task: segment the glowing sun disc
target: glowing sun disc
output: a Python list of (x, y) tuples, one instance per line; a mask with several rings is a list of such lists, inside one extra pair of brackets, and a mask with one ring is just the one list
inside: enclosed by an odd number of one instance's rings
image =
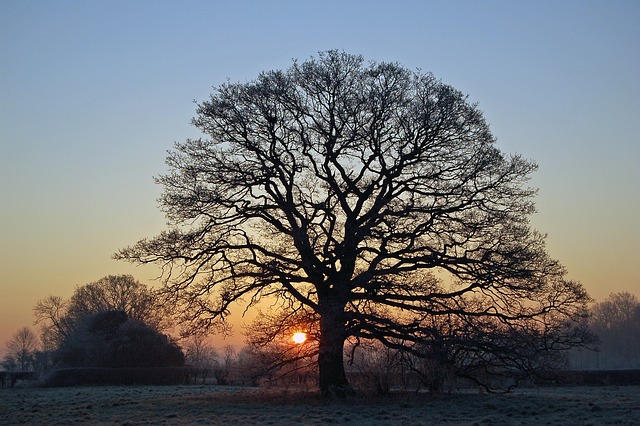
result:
[(305, 342), (307, 338), (306, 333), (302, 332), (298, 332), (294, 333), (292, 338), (293, 342), (297, 344), (301, 344)]

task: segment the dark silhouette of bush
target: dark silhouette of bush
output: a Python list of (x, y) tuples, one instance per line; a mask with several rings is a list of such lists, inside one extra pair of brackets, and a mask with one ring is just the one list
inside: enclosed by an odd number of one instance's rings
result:
[(544, 375), (542, 375), (534, 380), (534, 383), (539, 386), (636, 386), (640, 385), (640, 370), (636, 369), (634, 370), (569, 370), (548, 372)]
[(184, 365), (184, 356), (180, 348), (165, 335), (157, 331), (139, 320), (129, 318), (124, 311), (105, 311), (83, 317), (74, 333), (70, 334), (64, 341), (56, 353), (56, 364), (58, 368), (79, 367), (121, 368), (146, 367), (179, 367)]
[(111, 352), (110, 354), (112, 366), (117, 367), (178, 367), (184, 365), (184, 356), (180, 348), (165, 335), (154, 330), (139, 320), (129, 320), (121, 325), (117, 334), (111, 342)]

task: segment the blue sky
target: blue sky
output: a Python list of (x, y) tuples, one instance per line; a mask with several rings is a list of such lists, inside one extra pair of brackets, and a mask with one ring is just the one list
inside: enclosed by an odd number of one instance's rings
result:
[(614, 291), (639, 291), (640, 209), (640, 1), (314, 1), (55, 1), (1, 0), (0, 5), (0, 289), (0, 345), (20, 326), (32, 324), (31, 308), (37, 299), (53, 294), (69, 297), (75, 287), (111, 274), (130, 273), (148, 284), (158, 271), (113, 261), (109, 256), (118, 249), (162, 230), (165, 222), (155, 203), (161, 189), (151, 179), (165, 171), (164, 156), (174, 142), (199, 135), (189, 123), (195, 111), (194, 101), (206, 100), (212, 87), (228, 80), (247, 82), (263, 70), (287, 68), (295, 57), (301, 61), (326, 49), (338, 49), (363, 55), (369, 60), (398, 62), (409, 68), (430, 71), (478, 102), (502, 149), (533, 159), (541, 166), (531, 182), (540, 189), (533, 226), (547, 234), (550, 254), (567, 266), (570, 278), (580, 280), (597, 300)]

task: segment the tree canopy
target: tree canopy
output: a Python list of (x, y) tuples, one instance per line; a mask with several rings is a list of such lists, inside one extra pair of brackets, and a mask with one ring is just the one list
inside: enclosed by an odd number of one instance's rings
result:
[(29, 327), (22, 327), (14, 334), (7, 344), (8, 352), (2, 362), (9, 371), (17, 367), (20, 371), (27, 371), (34, 368), (34, 357), (38, 344), (37, 337)]
[(635, 369), (640, 368), (640, 302), (636, 296), (628, 292), (610, 293), (606, 300), (594, 304), (591, 308), (589, 322), (590, 329), (599, 339), (595, 356), (595, 363), (588, 364), (588, 368), (603, 369)]
[(228, 82), (217, 87), (209, 100), (198, 104), (193, 124), (207, 137), (178, 143), (167, 157), (169, 172), (156, 180), (165, 188), (159, 203), (169, 219), (170, 229), (118, 252), (115, 257), (141, 263), (158, 262), (164, 267), (165, 296), (176, 302), (187, 325), (196, 330), (216, 325), (235, 301), (246, 300), (251, 306), (265, 297), (277, 297), (283, 310), (311, 312), (319, 327), (318, 360), (321, 391), (326, 395), (346, 395), (350, 391), (343, 364), (343, 348), (346, 338), (368, 338), (421, 355), (437, 341), (446, 343), (458, 357), (466, 347), (464, 362), (483, 368), (527, 366), (504, 355), (514, 347), (509, 338), (521, 335), (535, 350), (550, 351), (581, 343), (576, 325), (589, 298), (579, 283), (564, 280), (565, 269), (547, 254), (543, 235), (530, 228), (529, 217), (534, 211), (535, 189), (526, 186), (536, 164), (517, 155), (505, 155), (498, 148), (480, 109), (459, 91), (426, 72), (412, 71), (394, 63), (365, 63), (363, 57), (330, 50), (285, 70), (266, 71), (249, 83)]
[(143, 284), (130, 275), (108, 275), (94, 282), (88, 283), (77, 287), (69, 300), (65, 300), (61, 297), (52, 295), (38, 301), (34, 307), (34, 313), (38, 322), (43, 324), (44, 332), (44, 339), (48, 346), (57, 346), (75, 330), (78, 324), (84, 317), (106, 311), (122, 311), (130, 318), (138, 320), (157, 330), (162, 330), (168, 325), (169, 319), (166, 311), (158, 300), (154, 291)]

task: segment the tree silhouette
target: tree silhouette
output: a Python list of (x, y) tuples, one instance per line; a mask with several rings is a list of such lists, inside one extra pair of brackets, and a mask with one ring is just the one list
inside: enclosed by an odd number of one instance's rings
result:
[(36, 336), (30, 328), (26, 327), (22, 327), (15, 333), (7, 344), (8, 353), (5, 362), (9, 361), (10, 358), (20, 370), (23, 371), (33, 370), (35, 353), (38, 348), (38, 341)]
[(143, 284), (130, 275), (110, 275), (90, 283), (77, 287), (69, 301), (66, 314), (71, 318), (78, 320), (85, 316), (106, 311), (122, 311), (130, 318), (139, 320), (157, 329), (163, 329), (164, 314), (156, 298), (154, 291)]
[(606, 300), (594, 304), (591, 309), (590, 326), (591, 331), (599, 337), (597, 362), (594, 368), (615, 368), (619, 369), (640, 368), (640, 302), (636, 296), (628, 292), (610, 293)]
[(168, 328), (170, 321), (170, 317), (166, 309), (161, 306), (154, 291), (143, 284), (130, 275), (110, 275), (93, 282), (78, 286), (69, 300), (65, 300), (58, 296), (51, 295), (37, 301), (33, 309), (36, 321), (42, 325), (42, 337), (48, 347), (53, 348), (59, 347), (70, 335), (76, 331), (78, 323), (88, 316), (102, 312), (111, 311), (122, 311), (130, 318), (138, 320), (157, 330), (162, 330)]
[(129, 318), (124, 311), (101, 311), (83, 316), (72, 333), (65, 340), (58, 349), (56, 353), (56, 361), (60, 367), (100, 367), (111, 368), (134, 367), (163, 367), (182, 366), (184, 362), (184, 356), (180, 348), (168, 337), (140, 320)]
[[(525, 184), (537, 165), (519, 156), (501, 153), (479, 109), (457, 90), (428, 73), (410, 71), (395, 63), (365, 63), (362, 57), (330, 50), (284, 71), (262, 72), (254, 82), (222, 84), (198, 109), (193, 124), (209, 137), (178, 144), (168, 156), (169, 173), (156, 179), (165, 189), (159, 203), (169, 219), (170, 229), (118, 252), (114, 257), (142, 263), (160, 262), (166, 279), (165, 294), (179, 305), (187, 325), (197, 330), (215, 325), (233, 302), (243, 299), (253, 305), (265, 297), (276, 297), (287, 310), (310, 309), (319, 319), (318, 363), (321, 393), (340, 396), (351, 394), (343, 363), (344, 341), (351, 336), (369, 338), (415, 350), (429, 332), (424, 323), (434, 316), (456, 316), (464, 325), (485, 324), (506, 335), (507, 330), (527, 331), (545, 338), (552, 334), (564, 344), (576, 344), (572, 337), (564, 340), (558, 324), (578, 320), (588, 296), (578, 283), (564, 281), (564, 268), (545, 253), (544, 236), (530, 229), (527, 217), (534, 212), (534, 190)], [(487, 358), (492, 346), (488, 341), (474, 355)]]

